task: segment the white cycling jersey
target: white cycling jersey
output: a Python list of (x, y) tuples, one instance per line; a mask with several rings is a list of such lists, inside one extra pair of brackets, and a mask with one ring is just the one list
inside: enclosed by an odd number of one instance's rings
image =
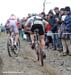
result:
[(7, 20), (7, 24), (10, 26), (13, 26), (14, 28), (14, 32), (17, 33), (18, 33), (17, 21), (16, 17), (14, 16), (9, 16), (11, 17)]
[(38, 19), (43, 19), (41, 17), (37, 16), (33, 16), (29, 18), (27, 22), (29, 22), (32, 28), (33, 24), (34, 26), (33, 22), (36, 24), (40, 24), (43, 25), (44, 20), (40, 21), (41, 20), (37, 20), (34, 22), (34, 18), (36, 17)]

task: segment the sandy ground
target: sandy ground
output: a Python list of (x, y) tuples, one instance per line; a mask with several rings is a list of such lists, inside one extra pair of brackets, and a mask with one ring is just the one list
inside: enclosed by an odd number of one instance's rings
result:
[(36, 56), (35, 51), (31, 49), (29, 43), (25, 41), (21, 41), (21, 49), (18, 57), (9, 57), (8, 54), (6, 46), (7, 40), (7, 35), (5, 34), (1, 34), (0, 37), (0, 75), (71, 75), (71, 58), (70, 56), (66, 56), (64, 57), (60, 55), (62, 54), (57, 51), (52, 51), (51, 49), (47, 49), (45, 50), (47, 55), (47, 57), (45, 61), (43, 62), (45, 63), (44, 67), (41, 67), (40, 62), (38, 62)]

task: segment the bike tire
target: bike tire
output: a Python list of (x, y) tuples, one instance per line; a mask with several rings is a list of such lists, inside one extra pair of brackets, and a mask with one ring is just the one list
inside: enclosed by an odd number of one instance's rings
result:
[(14, 46), (13, 48), (11, 39), (8, 39), (7, 44), (7, 48), (9, 57), (17, 56), (17, 55), (14, 50)]
[(44, 66), (43, 54), (42, 50), (40, 48), (40, 56), (41, 66)]
[(13, 51), (15, 55), (16, 53), (16, 56), (18, 56), (20, 51), (20, 40), (18, 40), (17, 44), (16, 48), (17, 47), (16, 51), (14, 47), (14, 51)]
[(38, 53), (39, 48), (38, 43), (35, 43), (35, 50), (37, 57), (38, 62), (40, 58), (39, 57), (39, 51)]
[(7, 46), (8, 54), (11, 58), (12, 57), (11, 53), (10, 42), (10, 38), (7, 42)]
[(40, 40), (38, 32), (38, 30), (35, 30), (35, 39), (34, 39), (36, 47), (35, 48), (38, 60), (39, 62), (40, 60), (41, 65), (44, 66), (43, 55), (43, 53), (40, 46)]

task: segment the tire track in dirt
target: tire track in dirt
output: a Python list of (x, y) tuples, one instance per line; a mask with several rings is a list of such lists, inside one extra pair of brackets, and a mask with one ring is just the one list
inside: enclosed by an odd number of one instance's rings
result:
[[(51, 66), (50, 64), (47, 63), (47, 62), (44, 62), (44, 66), (43, 67), (40, 66), (40, 63), (36, 60), (36, 54), (35, 54), (35, 51), (31, 50), (30, 46), (27, 43), (25, 43), (27, 47), (25, 47), (25, 49), (26, 51), (25, 51), (26, 53), (24, 54), (24, 58), (31, 60), (36, 63), (36, 66), (40, 67), (39, 70), (41, 70), (44, 73), (44, 75), (50, 74), (49, 75), (59, 75), (60, 73), (59, 69), (57, 69)], [(26, 58), (25, 56), (27, 56)], [(27, 50), (29, 50), (27, 51)], [(29, 48), (29, 49), (28, 48)], [(25, 55), (26, 54), (26, 55)], [(46, 61), (46, 60), (45, 61)]]
[[(21, 41), (21, 50), (19, 56), (17, 57), (10, 58), (8, 55), (6, 47), (7, 37), (6, 33), (4, 36), (3, 34), (0, 38), (0, 51), (1, 59), (0, 60), (1, 60), (0, 64), (1, 62), (1, 67), (0, 71), (3, 72), (3, 75), (58, 75), (59, 71), (60, 70), (58, 70), (47, 63), (47, 60), (45, 60), (45, 62), (43, 63), (45, 63), (44, 67), (41, 67), (40, 63), (37, 61), (35, 51), (31, 50), (31, 49), (29, 45), (26, 41)], [(9, 73), (12, 72), (14, 73)], [(6, 72), (8, 73), (5, 73)], [(15, 73), (16, 72), (18, 73)]]

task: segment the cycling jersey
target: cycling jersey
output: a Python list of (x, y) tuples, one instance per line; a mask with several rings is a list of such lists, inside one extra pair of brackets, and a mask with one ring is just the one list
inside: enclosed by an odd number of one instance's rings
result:
[(44, 26), (44, 21), (41, 17), (37, 16), (34, 16), (28, 19), (29, 24), (30, 22), (31, 32), (32, 30), (33, 34), (35, 29), (39, 29), (39, 34), (42, 35), (44, 34), (44, 28), (43, 24)]
[(44, 21), (41, 17), (37, 16), (33, 16), (27, 20), (29, 21), (27, 22), (30, 22), (30, 27), (31, 27), (35, 24), (39, 24), (43, 25), (43, 21)]
[(17, 19), (13, 16), (12, 16), (7, 20), (7, 24), (10, 26), (13, 26), (15, 34), (16, 33), (18, 33), (17, 21)]

